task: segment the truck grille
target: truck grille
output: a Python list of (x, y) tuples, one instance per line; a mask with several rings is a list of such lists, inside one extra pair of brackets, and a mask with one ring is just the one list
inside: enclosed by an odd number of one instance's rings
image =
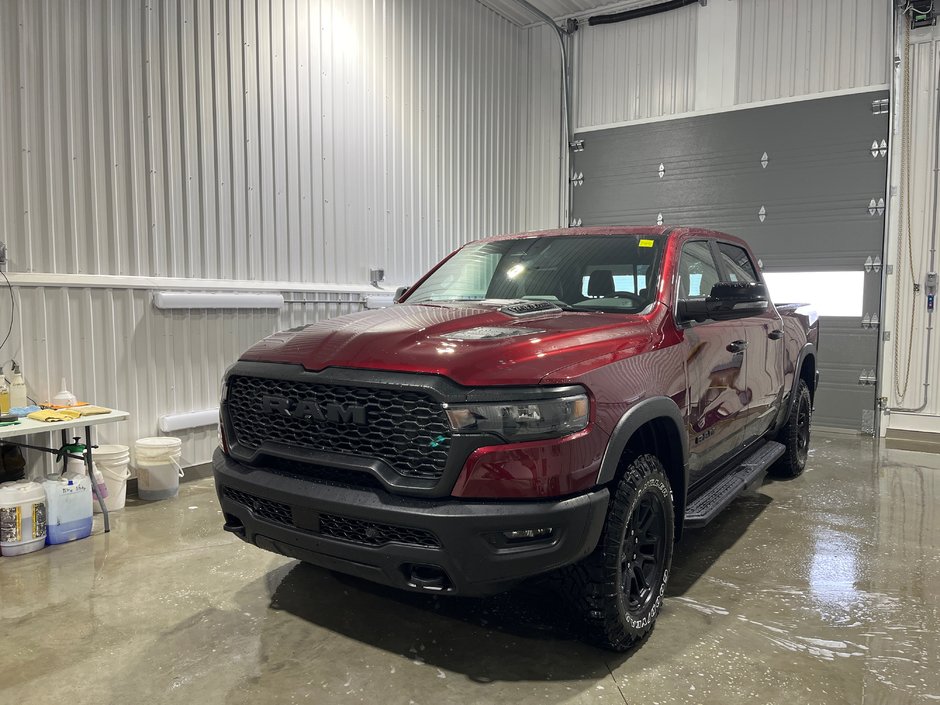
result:
[(320, 518), (320, 534), (367, 545), (378, 546), (393, 542), (428, 547), (440, 547), (439, 542), (435, 536), (427, 530), (382, 524), (328, 514), (322, 514)]
[[(373, 522), (330, 514), (320, 514), (319, 519), (319, 534), (333, 538), (370, 546), (380, 546), (393, 542), (410, 545), (435, 548), (440, 547), (440, 542), (434, 534), (424, 529), (398, 526)], [(294, 522), (291, 508), (285, 504), (260, 497), (228, 487), (223, 487), (224, 497), (250, 509), (255, 516), (279, 524), (297, 528)]]
[[(438, 480), (444, 472), (450, 446), (450, 428), (441, 404), (420, 392), (319, 384), (243, 376), (231, 376), (228, 381), (227, 407), (236, 442), (247, 448), (258, 449), (267, 441), (310, 450), (337, 453), (384, 460), (403, 476)], [(262, 406), (262, 398), (267, 395), (289, 400), (292, 409), (297, 404), (315, 402), (320, 410), (364, 408), (366, 424), (360, 424), (350, 420), (330, 420), (326, 412), (323, 419), (293, 417), (281, 412), (266, 413)]]
[(285, 504), (255, 496), (226, 486), (223, 492), (224, 496), (248, 508), (257, 516), (282, 525), (293, 526), (293, 520), (291, 508)]

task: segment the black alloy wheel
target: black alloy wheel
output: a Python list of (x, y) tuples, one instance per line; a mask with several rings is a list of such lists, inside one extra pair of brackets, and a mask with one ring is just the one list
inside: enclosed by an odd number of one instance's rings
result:
[(626, 601), (625, 609), (632, 614), (638, 614), (647, 610), (662, 580), (665, 569), (666, 539), (667, 533), (665, 511), (661, 494), (649, 492), (642, 496), (630, 519), (629, 532), (624, 536), (623, 547), (621, 554), (621, 591)]

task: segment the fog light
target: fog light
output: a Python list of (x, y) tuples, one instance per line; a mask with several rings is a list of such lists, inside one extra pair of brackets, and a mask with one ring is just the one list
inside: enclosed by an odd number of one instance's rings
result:
[(506, 540), (510, 542), (524, 541), (550, 537), (553, 531), (551, 528), (541, 528), (537, 529), (533, 529), (510, 531), (502, 532)]

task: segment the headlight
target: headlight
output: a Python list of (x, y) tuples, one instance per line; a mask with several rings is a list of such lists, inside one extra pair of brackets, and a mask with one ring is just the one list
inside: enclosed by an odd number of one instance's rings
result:
[(464, 433), (494, 433), (508, 440), (524, 440), (534, 437), (562, 436), (582, 430), (587, 426), (589, 419), (589, 403), (587, 395), (582, 394), (552, 399), (523, 402), (507, 402), (461, 405), (446, 405), (446, 411), (453, 431)]

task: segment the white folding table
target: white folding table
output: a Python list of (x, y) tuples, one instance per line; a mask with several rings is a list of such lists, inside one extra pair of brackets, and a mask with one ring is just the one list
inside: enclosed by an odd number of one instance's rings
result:
[[(110, 532), (109, 514), (92, 475), (92, 468), (94, 444), (92, 430), (94, 426), (126, 420), (129, 416), (129, 412), (113, 410), (108, 413), (80, 417), (70, 421), (42, 422), (22, 417), (18, 423), (0, 427), (0, 443), (18, 446), (56, 455), (65, 462), (68, 457), (83, 459), (90, 479), (94, 495), (98, 502), (102, 512), (105, 532)], [(10, 440), (14, 438), (42, 433), (52, 433), (61, 431), (62, 447), (58, 449), (51, 448)], [(85, 457), (64, 454), (64, 446), (69, 445), (70, 437), (67, 431), (84, 428), (84, 440), (78, 435), (79, 440), (86, 448)]]

